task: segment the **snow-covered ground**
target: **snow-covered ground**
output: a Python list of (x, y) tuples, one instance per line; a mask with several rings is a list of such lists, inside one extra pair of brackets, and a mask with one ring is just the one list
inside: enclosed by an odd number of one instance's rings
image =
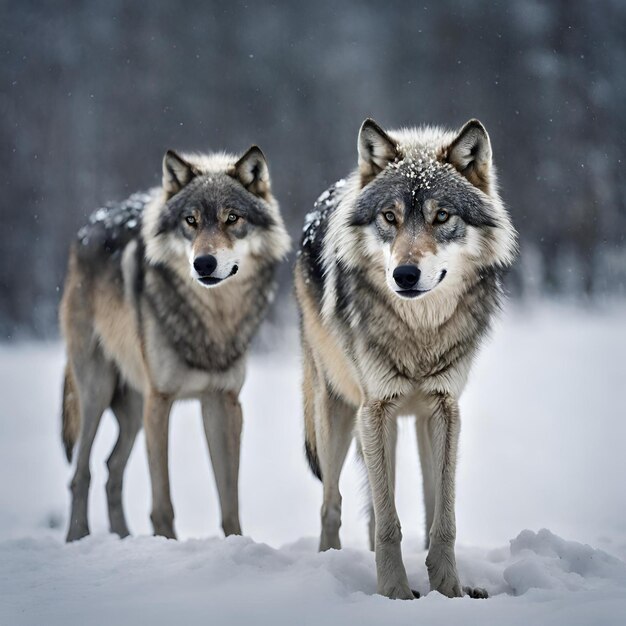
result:
[[(70, 546), (63, 543), (68, 507), (67, 485), (71, 473), (60, 448), (59, 411), (63, 357), (61, 345), (0, 346), (0, 624), (325, 624), (626, 624), (626, 409), (624, 399), (626, 339), (626, 304), (591, 311), (555, 305), (511, 306), (481, 354), (462, 402), (463, 419), (457, 496), (458, 560), (463, 583), (487, 587), (490, 600), (447, 599), (434, 592), (414, 602), (391, 601), (376, 595), (374, 558), (366, 548), (361, 471), (351, 452), (342, 479), (344, 498), (343, 551), (316, 553), (321, 487), (308, 471), (302, 451), (298, 354), (286, 347), (293, 334), (267, 354), (253, 357), (243, 394), (244, 424), (241, 477), (242, 538), (221, 539), (216, 495), (197, 405), (178, 405), (173, 416), (171, 462), (172, 488), (179, 542), (150, 537), (148, 476), (143, 438), (139, 439), (127, 470), (125, 504), (134, 538), (120, 540), (108, 534), (104, 493), (105, 460), (116, 436), (114, 418), (105, 415), (92, 457), (91, 537)], [(424, 560), (420, 476), (412, 423), (404, 419), (400, 425), (397, 498), (404, 536), (403, 550), (411, 585), (426, 595), (428, 583)]]

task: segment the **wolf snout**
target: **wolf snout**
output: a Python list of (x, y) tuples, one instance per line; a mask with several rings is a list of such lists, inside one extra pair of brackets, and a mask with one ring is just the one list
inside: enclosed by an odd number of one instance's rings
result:
[(206, 277), (211, 275), (215, 270), (217, 266), (217, 260), (215, 256), (211, 255), (204, 255), (195, 258), (193, 264), (194, 268), (200, 277)]
[(414, 265), (400, 265), (393, 270), (393, 277), (397, 285), (402, 289), (406, 290), (413, 289), (418, 283), (420, 276), (420, 271), (418, 267)]

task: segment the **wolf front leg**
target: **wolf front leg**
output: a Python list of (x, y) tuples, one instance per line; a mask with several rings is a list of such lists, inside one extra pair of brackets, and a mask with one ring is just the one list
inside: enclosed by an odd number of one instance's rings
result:
[(146, 394), (144, 408), (144, 425), (152, 492), (152, 507), (151, 518), (155, 535), (159, 535), (169, 538), (175, 538), (174, 525), (174, 513), (170, 495), (168, 460), (169, 423), (170, 410), (173, 402), (172, 398), (151, 390)]
[(222, 518), (222, 527), (226, 536), (234, 534), (240, 536), (241, 530), (239, 515), (238, 481), (240, 454), (240, 445), (242, 426), (242, 411), (237, 395), (233, 392), (207, 393), (202, 399), (202, 409), (203, 421), (210, 457), (214, 472), (220, 502)]
[(421, 412), (416, 415), (415, 424), (420, 462), (422, 474), (423, 488), (423, 494), (425, 513), (425, 532), (424, 537), (425, 549), (428, 549), (430, 544), (430, 530), (433, 522), (435, 503), (435, 478), (433, 472), (433, 454), (431, 446), (431, 440), (429, 428), (431, 414), (422, 414)]
[(401, 552), (402, 533), (395, 505), (394, 486), (394, 450), (396, 430), (396, 407), (394, 403), (383, 401), (371, 401), (365, 403), (359, 410), (357, 425), (365, 463), (371, 488), (375, 517), (375, 552), (378, 593), (390, 598), (413, 599), (414, 595), (409, 586)]
[(426, 561), (431, 588), (449, 597), (457, 597), (462, 595), (456, 564), (455, 555), (456, 524), (455, 517), (455, 475), (458, 441), (460, 426), (460, 418), (457, 400), (447, 395), (438, 395), (432, 398), (432, 416), (426, 421), (432, 463), (431, 474), (434, 478), (434, 491), (435, 497), (433, 519), (429, 531), (429, 549)]

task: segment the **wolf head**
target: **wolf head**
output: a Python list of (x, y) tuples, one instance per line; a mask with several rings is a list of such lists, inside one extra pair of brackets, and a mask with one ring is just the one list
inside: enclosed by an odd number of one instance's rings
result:
[(467, 277), (467, 272), (489, 266), (507, 266), (513, 261), (516, 249), (515, 232), (498, 194), (490, 141), (484, 126), (478, 120), (469, 120), (457, 134), (434, 128), (407, 129), (388, 133), (369, 118), (361, 126), (358, 141), (359, 173), (359, 190), (349, 224), (362, 231), (359, 244), (373, 260), (384, 264), (387, 285), (397, 296), (408, 299), (426, 295), (444, 285), (458, 284)]
[(146, 211), (143, 230), (147, 257), (151, 262), (171, 264), (178, 260), (186, 263), (190, 276), (204, 287), (215, 287), (234, 277), (249, 274), (258, 265), (251, 260), (274, 262), (282, 258), (289, 248), (289, 240), (275, 200), (272, 196), (268, 166), (262, 151), (255, 145), (239, 158), (226, 154), (196, 155), (181, 155), (171, 150), (167, 151), (163, 160), (162, 199)]

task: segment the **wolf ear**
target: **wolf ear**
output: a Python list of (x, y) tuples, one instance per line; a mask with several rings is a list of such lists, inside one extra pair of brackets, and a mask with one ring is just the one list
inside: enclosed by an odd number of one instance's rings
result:
[(396, 144), (378, 124), (372, 119), (368, 118), (363, 123), (360, 129), (358, 139), (358, 162), (363, 184), (365, 185), (379, 173), (392, 161), (398, 157), (398, 149)]
[(445, 160), (450, 163), (471, 183), (488, 194), (491, 179), (492, 151), (489, 136), (480, 121), (473, 119), (465, 124), (457, 136), (447, 149)]
[(269, 171), (266, 159), (259, 146), (253, 145), (246, 152), (234, 165), (231, 174), (236, 179), (250, 192), (266, 200), (270, 193), (270, 182)]
[(162, 186), (168, 197), (171, 197), (177, 193), (193, 179), (197, 174), (196, 169), (189, 163), (172, 150), (167, 150), (163, 160), (163, 171)]

